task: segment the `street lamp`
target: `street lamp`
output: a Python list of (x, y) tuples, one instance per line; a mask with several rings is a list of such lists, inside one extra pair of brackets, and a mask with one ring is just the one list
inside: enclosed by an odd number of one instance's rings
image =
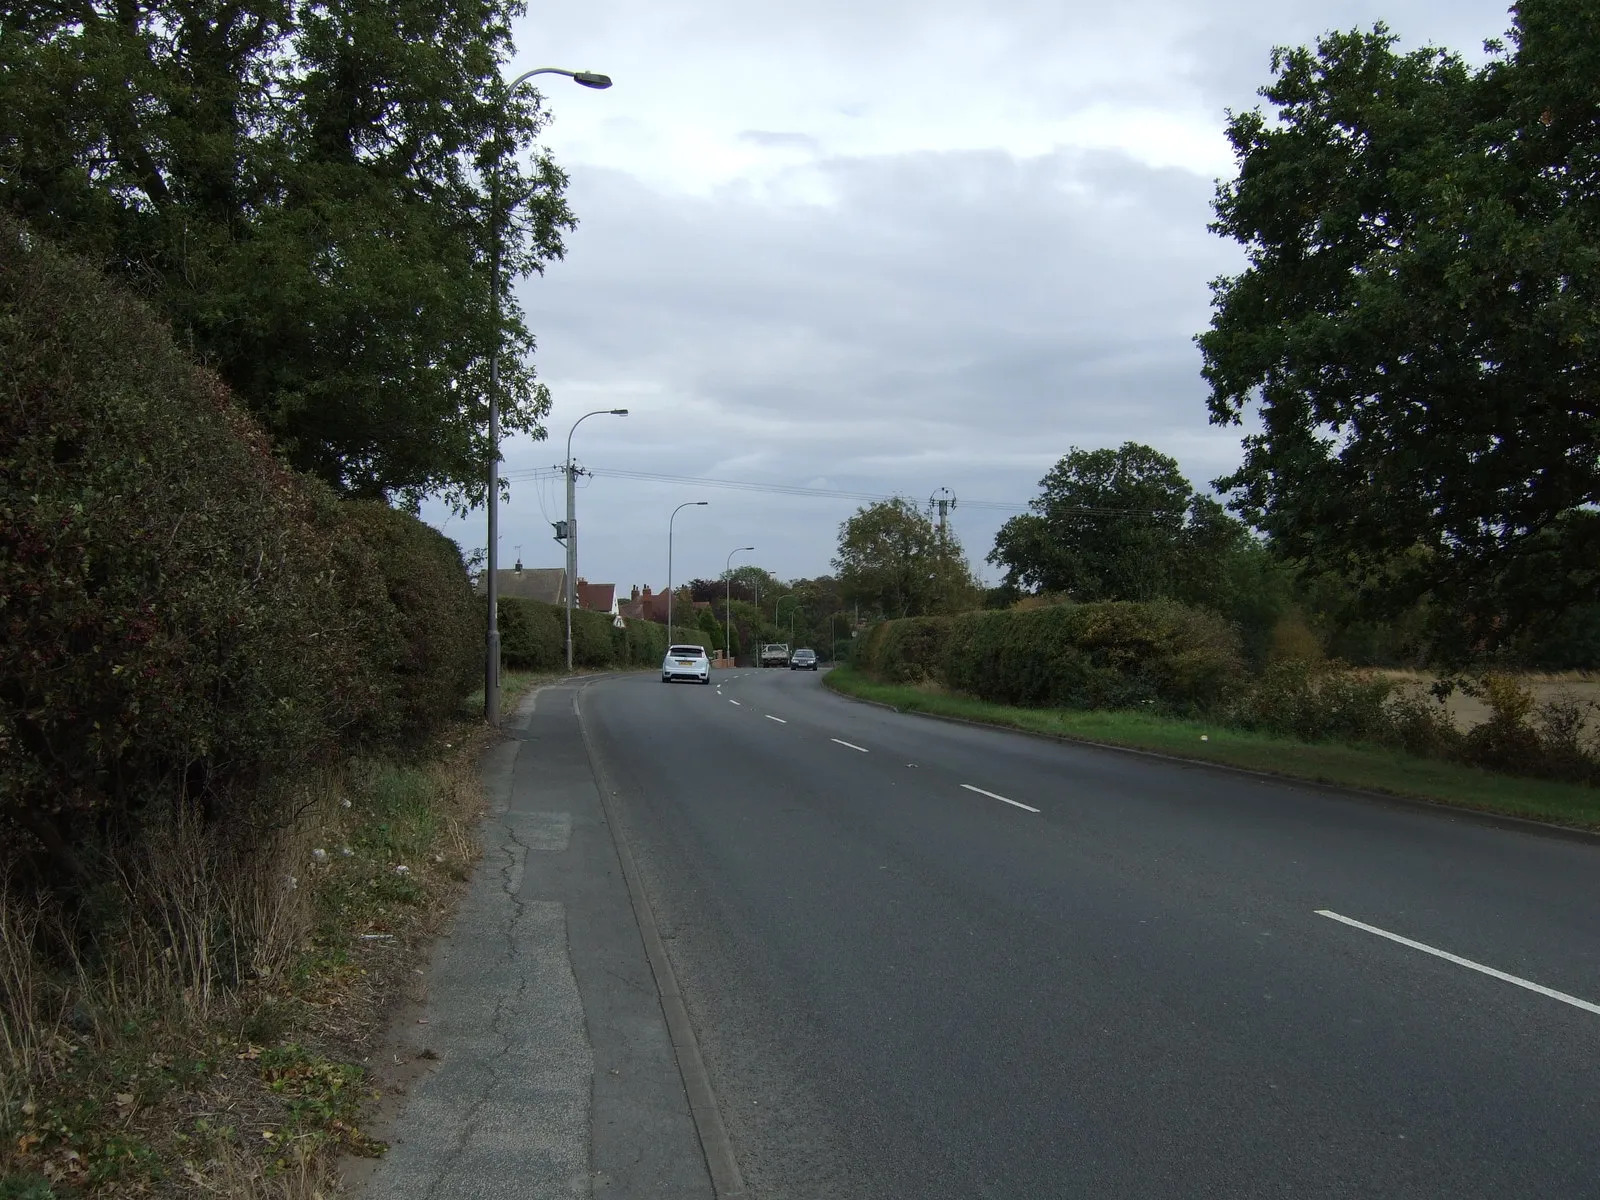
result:
[(575, 591), (577, 564), (577, 542), (575, 508), (575, 475), (573, 469), (571, 448), (572, 436), (578, 426), (589, 417), (596, 415), (628, 415), (629, 410), (625, 408), (595, 410), (581, 416), (569, 430), (565, 463), (567, 512), (566, 535), (566, 563), (564, 595), (566, 668), (570, 673), (573, 667), (572, 613), (575, 606)]
[(683, 507), (698, 506), (706, 506), (710, 502), (702, 501), (696, 502), (685, 502), (674, 509), (669, 521), (669, 556), (667, 585), (668, 593), (668, 613), (667, 632), (669, 647), (672, 642), (673, 622), (672, 553), (673, 525), (676, 515)]
[[(499, 284), (500, 270), (499, 156), (497, 147), (492, 173), (490, 227), (491, 255), (491, 329), (489, 396), (489, 449), (488, 460), (486, 596), (488, 609), (486, 642), (485, 719), (492, 726), (499, 725), (500, 639), (498, 624), (498, 471), (500, 438), (498, 392), (498, 355), (501, 337)], [(604, 89), (612, 86), (609, 76), (586, 71), (575, 72), (559, 68), (537, 68), (516, 77), (505, 90), (501, 103), (508, 103), (518, 87), (532, 77), (542, 74), (564, 75), (589, 88)]]
[(731, 657), (731, 559), (734, 554), (747, 551), (753, 551), (756, 547), (748, 546), (735, 549), (728, 554), (725, 566), (725, 582), (726, 586), (725, 607), (725, 658)]
[[(774, 626), (780, 626), (781, 603), (785, 600), (793, 600), (798, 607), (798, 594), (790, 593), (780, 597), (775, 604)], [(790, 650), (791, 656), (794, 650), (793, 639), (793, 611), (791, 617), (791, 639)]]

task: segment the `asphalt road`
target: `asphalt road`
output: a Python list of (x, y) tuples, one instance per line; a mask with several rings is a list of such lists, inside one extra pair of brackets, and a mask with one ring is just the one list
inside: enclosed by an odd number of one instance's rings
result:
[[(828, 694), (815, 674), (720, 671), (718, 687), (668, 686), (641, 675), (602, 681), (582, 692), (582, 716), (605, 787), (639, 866), (751, 1194), (760, 1197), (1232, 1197), (1600, 1197), (1600, 847), (1213, 770), (894, 714)], [(1324, 914), (1331, 913), (1560, 993), (1542, 993)]]

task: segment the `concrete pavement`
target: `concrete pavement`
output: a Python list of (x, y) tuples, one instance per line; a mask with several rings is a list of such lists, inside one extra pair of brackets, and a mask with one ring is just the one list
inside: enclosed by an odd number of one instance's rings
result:
[(363, 1194), (383, 1200), (568, 1200), (591, 1197), (710, 1200), (713, 1193), (656, 986), (579, 727), (575, 686), (557, 686), (528, 696), (508, 725), (509, 739), (488, 752), (482, 770), (493, 808), (484, 832), (485, 854), (453, 931), (438, 944), (429, 972), (427, 1013), (414, 1032), (417, 1052), (425, 1047), (441, 1057), (437, 1069), (419, 1082), (390, 1134), (391, 1148), (362, 1187)]

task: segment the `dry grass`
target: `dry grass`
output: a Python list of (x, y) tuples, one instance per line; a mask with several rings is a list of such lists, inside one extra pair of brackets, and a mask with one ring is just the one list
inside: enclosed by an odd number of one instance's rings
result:
[(298, 817), (290, 827), (256, 838), (243, 853), (182, 822), (155, 833), (95, 900), (90, 917), (65, 928), (60, 917), (7, 891), (0, 907), (0, 1196), (36, 1199), (118, 1195), (254, 1197), (303, 1200), (334, 1195), (331, 1164), (339, 1152), (379, 1153), (359, 1126), (373, 1091), (361, 1061), (409, 979), (422, 947), (447, 917), (477, 854), (472, 834), (482, 803), (474, 765), (490, 731), (464, 723), (412, 763), (355, 761), (320, 775), (291, 800)]
[[(1536, 706), (1569, 698), (1583, 705), (1593, 705), (1583, 729), (1591, 742), (1600, 743), (1600, 678), (1584, 672), (1516, 673), (1512, 677), (1533, 695)], [(1491, 709), (1482, 697), (1458, 688), (1446, 699), (1444, 707), (1456, 728), (1463, 732), (1482, 724), (1491, 717)], [(1436, 681), (1435, 676), (1416, 671), (1396, 670), (1375, 670), (1374, 675), (1394, 680), (1411, 694), (1425, 694)]]

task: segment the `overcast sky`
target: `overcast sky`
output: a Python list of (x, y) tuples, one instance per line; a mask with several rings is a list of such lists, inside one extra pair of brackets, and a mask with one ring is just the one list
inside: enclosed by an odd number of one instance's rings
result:
[[(597, 473), (579, 489), (580, 574), (592, 581), (665, 585), (669, 511), (683, 501), (710, 501), (677, 517), (673, 579), (720, 575), (731, 549), (787, 579), (829, 572), (839, 526), (861, 502), (612, 477), (607, 469), (911, 497), (921, 503), (942, 486), (959, 498), (952, 522), (976, 570), (993, 584), (1000, 573), (983, 562), (1009, 506), (1025, 506), (1046, 470), (1069, 450), (1144, 441), (1174, 456), (1199, 488), (1237, 463), (1240, 431), (1209, 426), (1194, 337), (1209, 321), (1209, 279), (1239, 269), (1240, 251), (1205, 230), (1216, 180), (1232, 175), (1224, 112), (1254, 106), (1275, 44), (1306, 44), (1324, 30), (1387, 22), (1406, 45), (1443, 44), (1473, 59), (1511, 23), (1503, 0), (821, 0), (799, 5), (746, 0), (535, 0), (517, 30), (514, 72), (543, 65), (608, 72), (616, 85), (603, 93), (544, 78), (555, 120), (544, 139), (571, 177), (569, 198), (580, 220), (564, 260), (519, 290), (539, 347), (535, 365), (555, 396), (547, 441), (508, 441), (505, 469), (512, 474), (559, 463), (571, 422), (591, 408), (629, 407), (631, 416), (591, 418), (574, 437), (574, 457)], [(501, 563), (561, 565), (548, 522), (565, 514), (560, 479), (518, 480), (501, 515)], [(486, 543), (482, 509), (461, 523), (432, 505), (424, 513), (470, 551)]]

